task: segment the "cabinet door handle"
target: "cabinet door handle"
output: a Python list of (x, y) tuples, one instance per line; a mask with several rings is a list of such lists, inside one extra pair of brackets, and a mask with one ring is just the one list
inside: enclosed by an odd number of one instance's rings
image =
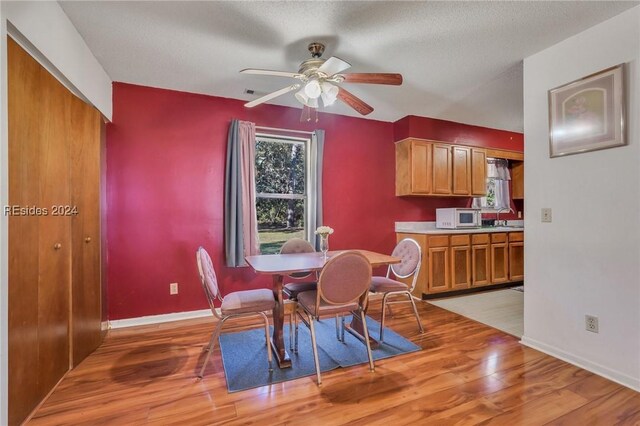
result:
[(58, 250), (62, 248), (62, 247), (61, 243), (56, 243), (57, 244), (54, 244), (53, 248), (55, 249), (53, 250)]
[(85, 243), (90, 243), (91, 241), (91, 237), (86, 237), (85, 239)]

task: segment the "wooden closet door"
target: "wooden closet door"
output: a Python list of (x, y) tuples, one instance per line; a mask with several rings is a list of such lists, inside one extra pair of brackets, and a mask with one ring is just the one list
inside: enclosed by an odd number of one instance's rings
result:
[(7, 39), (8, 57), (9, 201), (12, 206), (40, 208), (40, 215), (35, 211), (9, 217), (9, 390), (9, 423), (16, 424), (22, 422), (69, 368), (69, 302), (71, 259), (70, 218), (66, 216), (54, 216), (52, 206), (69, 204), (69, 156), (66, 136), (69, 110), (66, 100), (70, 94), (58, 81), (12, 40)]
[[(43, 396), (38, 387), (38, 296), (39, 232), (38, 219), (15, 216), (9, 216), (9, 233), (8, 340), (9, 408), (9, 424), (18, 424), (24, 419)], [(38, 102), (39, 71), (31, 66), (30, 59), (13, 40), (7, 38), (8, 69), (8, 94), (9, 204), (19, 206), (38, 204), (40, 172), (39, 162), (40, 152), (41, 116), (45, 106)]]
[(74, 367), (99, 346), (102, 340), (101, 327), (102, 308), (101, 303), (100, 238), (100, 159), (101, 117), (98, 111), (75, 97), (71, 104), (71, 115), (72, 125), (70, 142), (71, 146), (71, 190), (72, 208), (76, 209), (72, 217), (72, 240), (73, 244), (72, 279), (71, 326), (72, 346), (71, 363)]

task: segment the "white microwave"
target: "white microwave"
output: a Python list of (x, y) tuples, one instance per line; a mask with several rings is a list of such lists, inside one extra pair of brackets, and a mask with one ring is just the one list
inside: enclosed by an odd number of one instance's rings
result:
[(436, 210), (436, 228), (448, 229), (481, 228), (481, 209), (465, 208), (440, 208)]

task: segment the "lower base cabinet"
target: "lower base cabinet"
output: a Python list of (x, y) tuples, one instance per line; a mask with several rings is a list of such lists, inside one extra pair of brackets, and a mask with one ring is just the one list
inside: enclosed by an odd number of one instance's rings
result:
[[(524, 280), (524, 241), (522, 232), (511, 232), (509, 233), (485, 233), (441, 235), (397, 233), (397, 240), (411, 238), (417, 241), (422, 250), (422, 265), (413, 294), (419, 298), (424, 294), (436, 294)], [(410, 285), (411, 279), (400, 280)]]
[(524, 279), (524, 242), (509, 242), (509, 277), (510, 281), (518, 281)]
[(450, 250), (448, 236), (429, 236), (427, 239), (428, 247), (426, 248), (428, 271), (428, 277), (427, 286), (428, 292), (433, 293), (450, 290)]
[(451, 290), (462, 290), (470, 287), (471, 283), (471, 252), (469, 235), (456, 235), (450, 237), (451, 253)]
[(472, 246), (472, 287), (477, 287), (487, 285), (491, 283), (490, 274), (490, 252), (489, 243), (482, 245), (476, 245)]

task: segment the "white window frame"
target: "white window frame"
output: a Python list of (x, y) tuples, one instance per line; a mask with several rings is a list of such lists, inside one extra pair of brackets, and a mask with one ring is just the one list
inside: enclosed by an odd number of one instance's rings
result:
[(305, 148), (305, 186), (302, 194), (265, 193), (256, 193), (256, 204), (258, 198), (275, 199), (304, 199), (304, 233), (305, 239), (308, 234), (308, 228), (310, 220), (310, 216), (308, 207), (310, 198), (316, 196), (313, 191), (309, 191), (310, 173), (311, 167), (310, 148), (311, 142), (310, 138), (304, 138), (278, 135), (263, 133), (256, 133), (256, 144), (260, 141), (279, 143), (296, 144), (303, 144)]

